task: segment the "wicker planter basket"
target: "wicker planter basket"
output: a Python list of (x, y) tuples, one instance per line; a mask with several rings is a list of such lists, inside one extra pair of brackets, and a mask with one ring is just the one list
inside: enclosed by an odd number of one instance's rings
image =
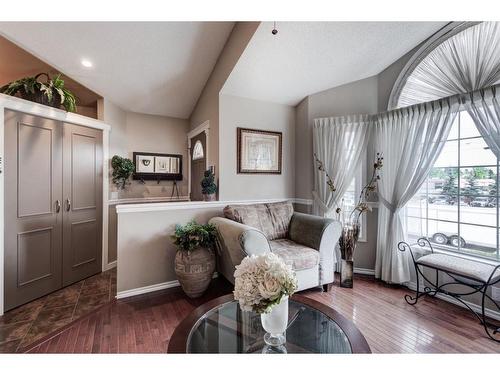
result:
[(195, 298), (201, 296), (207, 289), (213, 276), (215, 269), (215, 253), (210, 249), (200, 247), (190, 252), (182, 251), (177, 251), (175, 259), (175, 272), (183, 290), (188, 297)]

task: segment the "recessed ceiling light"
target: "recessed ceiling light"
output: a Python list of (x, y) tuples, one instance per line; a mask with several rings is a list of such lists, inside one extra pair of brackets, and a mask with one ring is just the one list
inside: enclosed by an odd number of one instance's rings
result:
[(92, 62), (86, 59), (82, 59), (81, 62), (82, 66), (83, 66), (87, 68), (91, 68), (93, 66)]

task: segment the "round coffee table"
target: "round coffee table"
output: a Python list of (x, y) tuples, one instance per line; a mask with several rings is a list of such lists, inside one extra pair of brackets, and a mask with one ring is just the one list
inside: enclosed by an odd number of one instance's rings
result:
[(231, 294), (215, 299), (197, 308), (177, 326), (169, 342), (168, 353), (345, 353), (371, 353), (368, 343), (364, 337), (354, 324), (333, 309), (319, 302), (300, 295), (292, 295), (289, 304), (289, 325), (286, 332), (286, 343), (283, 347), (275, 348), (267, 346), (263, 339), (265, 332), (261, 326), (260, 315), (252, 312), (243, 312)]

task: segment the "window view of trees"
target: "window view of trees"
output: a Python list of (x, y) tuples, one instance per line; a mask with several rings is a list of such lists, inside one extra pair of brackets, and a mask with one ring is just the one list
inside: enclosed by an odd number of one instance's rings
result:
[(499, 211), (498, 206), (498, 161), (477, 130), (471, 118), (466, 112), (462, 112), (455, 122), (439, 157), (420, 191), (406, 207), (406, 225), (408, 234), (412, 237), (427, 236), (436, 246), (447, 250), (463, 252), (472, 255), (499, 259), (498, 242), (499, 233), (498, 226)]

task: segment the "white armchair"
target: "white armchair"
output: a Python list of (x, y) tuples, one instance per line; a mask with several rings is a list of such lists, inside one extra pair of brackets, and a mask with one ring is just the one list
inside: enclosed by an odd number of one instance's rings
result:
[(277, 203), (227, 206), (224, 211), (226, 218), (216, 217), (211, 219), (210, 223), (216, 226), (218, 231), (218, 271), (233, 284), (235, 266), (241, 263), (242, 259), (248, 255), (274, 252), (295, 270), (298, 280), (298, 291), (315, 287), (322, 286), (326, 289), (328, 285), (334, 282), (334, 270), (336, 258), (334, 249), (341, 232), (341, 224), (337, 221), (300, 213), (293, 212), (293, 206), (288, 202)]

